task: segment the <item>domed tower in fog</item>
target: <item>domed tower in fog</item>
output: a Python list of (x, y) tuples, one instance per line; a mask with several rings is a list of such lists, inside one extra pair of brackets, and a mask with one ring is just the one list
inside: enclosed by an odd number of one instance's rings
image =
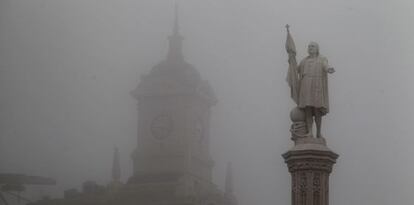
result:
[(182, 48), (182, 38), (178, 30), (178, 16), (176, 18), (173, 34), (169, 38), (169, 49), (166, 60), (153, 67), (149, 74), (141, 77), (140, 82), (135, 90), (130, 93), (138, 100), (138, 145), (133, 155), (134, 169), (134, 176), (130, 179), (130, 183), (139, 182), (143, 178), (147, 179), (152, 178), (175, 178), (179, 179), (186, 176), (197, 176), (200, 180), (193, 181), (203, 184), (203, 180), (211, 181), (212, 162), (209, 155), (209, 128), (210, 108), (215, 104), (216, 100), (211, 88), (206, 81), (202, 80), (198, 71), (184, 59)]
[(213, 162), (209, 154), (210, 134), (209, 130), (210, 112), (211, 108), (216, 102), (215, 96), (207, 81), (203, 80), (197, 70), (185, 60), (182, 47), (183, 38), (179, 33), (178, 15), (176, 10), (173, 33), (169, 38), (169, 48), (167, 58), (152, 68), (149, 74), (142, 76), (136, 89), (130, 93), (138, 102), (138, 130), (137, 147), (132, 155), (133, 163), (133, 175), (128, 181), (127, 186), (133, 189), (143, 191), (157, 196), (160, 201), (144, 200), (146, 204), (156, 204), (167, 200), (169, 204), (183, 203), (188, 204), (235, 204), (234, 196), (226, 194), (217, 189), (212, 182), (212, 174)]

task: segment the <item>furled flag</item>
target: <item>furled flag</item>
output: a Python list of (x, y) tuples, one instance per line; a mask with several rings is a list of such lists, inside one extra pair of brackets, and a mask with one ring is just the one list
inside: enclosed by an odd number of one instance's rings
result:
[(292, 37), (289, 30), (289, 25), (286, 25), (287, 31), (287, 38), (285, 47), (287, 52), (289, 56), (289, 61), (288, 59), (289, 65), (287, 79), (286, 79), (291, 89), (291, 97), (294, 101), (297, 105), (298, 104), (298, 100), (299, 96), (298, 97), (299, 89), (299, 79), (297, 67), (298, 67), (296, 59), (296, 47)]

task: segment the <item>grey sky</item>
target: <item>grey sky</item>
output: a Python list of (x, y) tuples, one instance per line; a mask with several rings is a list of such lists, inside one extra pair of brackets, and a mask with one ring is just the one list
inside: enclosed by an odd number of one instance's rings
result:
[[(235, 171), (235, 190), (241, 205), (256, 204), (290, 204), (289, 175), (281, 155), (291, 147), (288, 112), (293, 106), (285, 79), (288, 63), (284, 46), (286, 35), (284, 25), (289, 22), (298, 52), (298, 60), (306, 56), (306, 45), (311, 40), (320, 44), (322, 54), (327, 57), (337, 72), (330, 78), (331, 113), (325, 118), (323, 129), (329, 145), (340, 157), (331, 177), (331, 203), (336, 205), (363, 204), (367, 205), (412, 204), (414, 180), (413, 150), (414, 94), (411, 89), (414, 72), (414, 3), (408, 0), (335, 0), (278, 0), (180, 0), (181, 33), (185, 38), (184, 45), (186, 59), (198, 69), (204, 79), (208, 80), (215, 91), (219, 101), (213, 109), (212, 126), (212, 155), (216, 163), (214, 171), (216, 183), (223, 188), (225, 163), (231, 160)], [(128, 93), (137, 86), (140, 75), (148, 72), (152, 66), (164, 59), (167, 51), (167, 37), (172, 30), (173, 0), (70, 0), (0, 0), (0, 152), (1, 172), (17, 172), (54, 177), (60, 182), (53, 194), (60, 194), (65, 189), (79, 186), (85, 179), (92, 179), (104, 184), (110, 179), (113, 145), (120, 147), (123, 179), (129, 178), (132, 169), (130, 155), (136, 144), (136, 102)]]

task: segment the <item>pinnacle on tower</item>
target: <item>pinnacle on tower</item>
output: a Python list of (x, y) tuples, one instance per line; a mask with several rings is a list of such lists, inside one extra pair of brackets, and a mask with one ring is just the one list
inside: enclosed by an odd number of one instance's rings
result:
[(169, 37), (169, 48), (167, 60), (183, 60), (182, 43), (183, 38), (179, 33), (179, 26), (178, 5), (176, 1), (175, 6), (175, 14), (173, 30), (173, 34), (170, 36)]
[(174, 35), (179, 35), (179, 23), (178, 8), (178, 4), (176, 1), (174, 7), (175, 14), (174, 27), (173, 29)]
[(225, 182), (225, 193), (228, 194), (232, 194), (233, 192), (233, 178), (232, 167), (231, 162), (228, 162), (227, 166)]
[(236, 197), (233, 192), (233, 174), (231, 162), (230, 161), (227, 165), (226, 175), (225, 182), (225, 189), (224, 193), (227, 201), (226, 204), (231, 205), (238, 205), (238, 201), (237, 201)]
[(114, 150), (113, 160), (112, 171), (112, 180), (115, 182), (119, 182), (120, 180), (121, 175), (121, 171), (119, 157), (119, 152), (117, 147), (115, 147)]

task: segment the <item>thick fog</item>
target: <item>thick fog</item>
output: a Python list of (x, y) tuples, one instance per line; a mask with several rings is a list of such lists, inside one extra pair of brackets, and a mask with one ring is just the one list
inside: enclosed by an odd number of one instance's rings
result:
[[(241, 205), (269, 205), (290, 203), (290, 175), (281, 155), (291, 147), (289, 111), (295, 106), (289, 95), (289, 89), (285, 80), (288, 66), (285, 48), (286, 33), (285, 24), (289, 23), (298, 51), (298, 61), (306, 56), (306, 46), (311, 41), (319, 42), (321, 54), (328, 58), (336, 73), (329, 76), (330, 112), (323, 120), (323, 132), (329, 147), (340, 155), (330, 179), (330, 202), (336, 205), (362, 204), (367, 205), (412, 204), (414, 178), (413, 149), (414, 95), (412, 83), (414, 76), (414, 3), (409, 0), (335, 0), (179, 0), (180, 32), (184, 37), (184, 52), (186, 60), (197, 68), (203, 79), (208, 80), (217, 95), (218, 103), (212, 108), (211, 135), (211, 154), (215, 162), (214, 181), (220, 188), (224, 187), (225, 166), (228, 161), (233, 163), (235, 193)], [(119, 147), (122, 169), (122, 180), (126, 181), (132, 174), (131, 154), (136, 145), (137, 120), (136, 101), (129, 93), (138, 85), (140, 75), (148, 73), (152, 67), (165, 58), (168, 48), (167, 38), (172, 32), (174, 4), (171, 0), (0, 0), (0, 173), (12, 172), (56, 178), (58, 185), (51, 187), (30, 187), (26, 196), (34, 200), (46, 194), (61, 198), (64, 190), (79, 187), (85, 180), (94, 180), (103, 185), (110, 181), (114, 146)]]

